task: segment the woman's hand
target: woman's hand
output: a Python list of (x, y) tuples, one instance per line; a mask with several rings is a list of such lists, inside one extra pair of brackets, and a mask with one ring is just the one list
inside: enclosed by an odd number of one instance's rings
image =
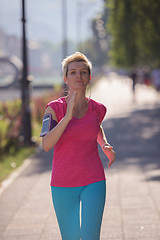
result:
[(109, 161), (108, 167), (110, 167), (112, 165), (115, 160), (115, 152), (113, 151), (113, 147), (107, 144), (103, 146), (103, 150), (106, 156), (108, 157)]
[(74, 106), (77, 93), (78, 92), (74, 92), (70, 100), (68, 101), (66, 114), (65, 117), (70, 120), (72, 119), (73, 115), (73, 110)]

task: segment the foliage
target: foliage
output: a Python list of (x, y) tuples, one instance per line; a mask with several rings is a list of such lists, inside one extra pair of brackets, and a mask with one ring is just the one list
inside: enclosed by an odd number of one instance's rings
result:
[(160, 14), (159, 16), (160, 8), (160, 1), (156, 0), (155, 1), (149, 0), (136, 0), (138, 1), (130, 0), (105, 0), (106, 4), (109, 10), (109, 15), (107, 25), (107, 30), (111, 35), (111, 46), (110, 56), (112, 63), (118, 66), (129, 67), (138, 64), (146, 64), (150, 65), (154, 67), (160, 66), (160, 50), (159, 46), (160, 42)]
[[(21, 119), (22, 121), (21, 112), (21, 100), (14, 100), (16, 101), (1, 102), (0, 105), (0, 153), (1, 157), (0, 158), (0, 182), (6, 178), (11, 172), (22, 164), (24, 159), (28, 156), (35, 151), (35, 146), (23, 146), (21, 141), (19, 139), (21, 128)], [(58, 98), (60, 94), (58, 89), (53, 92), (48, 93), (44, 96), (34, 97), (31, 101), (31, 105), (30, 103), (31, 108), (32, 136), (33, 140), (39, 143), (40, 141), (40, 135), (42, 119), (44, 114), (46, 104), (50, 101)]]
[[(22, 142), (19, 141), (20, 132), (21, 130), (21, 122), (22, 118), (21, 109), (21, 101), (19, 100), (14, 100), (16, 101), (12, 101), (4, 102), (0, 103), (0, 122), (1, 120), (0, 129), (0, 153), (1, 155), (6, 153), (13, 154), (22, 146)], [(58, 93), (50, 93), (47, 95), (34, 98), (31, 101), (31, 110), (32, 130), (33, 136), (35, 141), (39, 142), (39, 137), (41, 128), (41, 124), (47, 102), (53, 100), (58, 97)]]
[(0, 128), (0, 153), (7, 151), (12, 153), (18, 146), (17, 147), (17, 142), (19, 134), (19, 131), (21, 123), (21, 113), (20, 108), (21, 105), (20, 100), (15, 100), (17, 101), (11, 102), (12, 101), (1, 103), (0, 106), (0, 117), (1, 121)]
[(39, 142), (40, 140), (40, 133), (42, 122), (43, 117), (45, 110), (45, 108), (47, 103), (56, 99), (60, 96), (59, 95), (58, 91), (54, 93), (55, 94), (50, 93), (47, 95), (37, 97), (32, 100), (31, 107), (32, 117), (32, 121), (33, 137), (36, 142)]

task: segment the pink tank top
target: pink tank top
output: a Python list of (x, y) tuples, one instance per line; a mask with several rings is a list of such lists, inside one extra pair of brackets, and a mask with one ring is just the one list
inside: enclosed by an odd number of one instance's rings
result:
[[(99, 130), (99, 126), (103, 119), (105, 115), (106, 111), (106, 107), (102, 104), (90, 99), (88, 106), (88, 110), (84, 117), (80, 118), (73, 117), (68, 124), (61, 137), (57, 143), (54, 147), (52, 167), (51, 186), (62, 187), (75, 187), (84, 186), (96, 182), (100, 181), (105, 180), (104, 168), (100, 159), (98, 151), (98, 147), (97, 138)], [(63, 97), (51, 102), (47, 104), (46, 108), (49, 106), (54, 110), (58, 119), (58, 123), (64, 116), (67, 108), (67, 104), (64, 97)]]

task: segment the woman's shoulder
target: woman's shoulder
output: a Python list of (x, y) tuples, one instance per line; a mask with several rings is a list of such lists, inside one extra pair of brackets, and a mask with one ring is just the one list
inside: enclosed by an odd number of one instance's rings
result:
[(47, 107), (51, 107), (52, 109), (55, 113), (57, 117), (58, 121), (60, 121), (64, 116), (64, 109), (65, 97), (60, 97), (62, 98), (59, 98), (50, 102), (46, 105), (46, 109)]
[(103, 107), (107, 108), (105, 106), (105, 105), (92, 99), (90, 99), (91, 105), (96, 108)]
[(99, 121), (99, 123), (101, 123), (107, 111), (107, 109), (105, 105), (92, 99), (90, 99), (90, 100), (92, 107), (92, 111), (95, 111), (97, 114)]
[(61, 97), (59, 98), (54, 100), (49, 103), (63, 104), (65, 101), (65, 97)]
[(63, 105), (65, 101), (65, 97), (61, 97), (59, 98), (49, 102), (46, 107), (51, 106), (49, 107), (57, 106), (55, 105), (59, 106)]

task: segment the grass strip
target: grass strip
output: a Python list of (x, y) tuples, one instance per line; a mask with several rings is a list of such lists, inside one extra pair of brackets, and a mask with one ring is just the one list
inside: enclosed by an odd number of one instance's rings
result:
[(16, 169), (20, 166), (21, 166), (25, 159), (29, 157), (29, 156), (35, 152), (35, 148), (34, 146), (30, 146), (28, 147), (21, 147), (18, 151), (13, 154), (5, 154), (1, 155), (0, 160), (0, 182), (1, 182), (11, 174)]

